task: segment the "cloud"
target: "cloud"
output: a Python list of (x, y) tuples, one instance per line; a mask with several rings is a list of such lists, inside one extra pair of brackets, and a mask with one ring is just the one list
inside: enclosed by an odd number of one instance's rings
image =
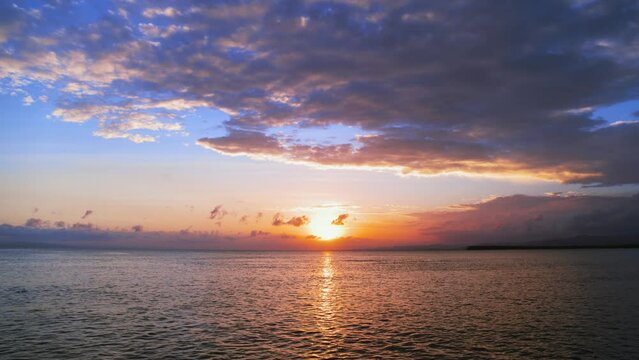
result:
[(349, 216), (349, 214), (340, 214), (340, 215), (330, 223), (333, 225), (344, 225), (344, 220), (346, 220)]
[(138, 233), (143, 232), (143, 226), (141, 225), (135, 225), (131, 227), (132, 231)]
[(28, 95), (23, 98), (23, 103), (25, 106), (29, 106), (33, 104), (36, 101), (29, 95)]
[(28, 227), (32, 227), (37, 228), (44, 227), (48, 226), (48, 222), (38, 218), (30, 218), (25, 222), (25, 226)]
[(7, 3), (0, 4), (0, 45), (7, 41), (11, 35), (17, 31), (24, 26), (24, 21), (28, 21), (28, 16), (25, 11), (16, 6), (12, 6), (13, 4), (7, 2)]
[(174, 8), (172, 7), (167, 7), (165, 8), (150, 8), (144, 9), (143, 14), (144, 17), (151, 18), (159, 16), (170, 17), (174, 17), (180, 14), (180, 12)]
[(57, 221), (53, 223), (56, 228), (62, 228), (60, 229), (66, 228), (66, 223), (63, 221)]
[(223, 205), (217, 205), (211, 212), (210, 210), (209, 219), (215, 220), (213, 219), (218, 219), (220, 220), (224, 218), (227, 214), (227, 211), (223, 209)]
[(71, 225), (71, 229), (78, 230), (82, 230), (87, 231), (96, 230), (97, 228), (96, 226), (90, 223), (73, 223), (75, 224)]
[(84, 214), (81, 217), (81, 219), (85, 219), (91, 215), (93, 214), (93, 210), (86, 210)]
[(287, 221), (280, 213), (276, 213), (273, 218), (272, 223), (273, 226), (292, 225), (290, 226), (299, 227), (307, 224), (311, 221), (306, 215), (292, 217)]
[(250, 131), (231, 129), (229, 135), (217, 138), (203, 138), (198, 140), (199, 145), (210, 148), (224, 154), (240, 154), (262, 156), (272, 156), (281, 155), (284, 150), (277, 139), (266, 135), (257, 131)]
[[(68, 13), (89, 14), (84, 2), (72, 2), (58, 8), (42, 7), (39, 15), (4, 5), (0, 22), (0, 44), (11, 39), (11, 51), (0, 54), (0, 77), (9, 89), (26, 89), (38, 85), (45, 89), (60, 89), (53, 114), (66, 122), (96, 122), (95, 136), (139, 142), (156, 141), (159, 137), (183, 133), (183, 125), (172, 120), (199, 108), (216, 108), (228, 113), (229, 119), (223, 124), (225, 135), (198, 134), (200, 146), (225, 154), (333, 167), (377, 168), (416, 174), (436, 174), (456, 172), (502, 176), (524, 176), (595, 185), (639, 183), (639, 124), (625, 119), (598, 119), (595, 110), (636, 98), (639, 87), (639, 32), (635, 31), (639, 8), (630, 1), (590, 1), (576, 6), (572, 1), (513, 2), (427, 2), (414, 0), (379, 3), (271, 2), (254, 1), (212, 4), (184, 1), (169, 7), (144, 7), (135, 3), (117, 4), (118, 11), (93, 21), (81, 15), (62, 24), (55, 20)], [(347, 126), (359, 133), (348, 141), (327, 143), (320, 138), (302, 139), (295, 136), (295, 130)], [(143, 18), (143, 24), (132, 24), (130, 19)]]
[(464, 204), (445, 211), (436, 211), (414, 214), (423, 240), (430, 242), (454, 244), (501, 243), (519, 243), (571, 237), (580, 235), (599, 236), (639, 236), (639, 194), (632, 196), (558, 195), (542, 196), (534, 196), (518, 195), (499, 197), (473, 204)]
[(257, 237), (270, 235), (270, 233), (269, 232), (265, 232), (260, 230), (252, 230), (249, 236), (252, 237)]
[(149, 231), (137, 232), (133, 231), (105, 230), (86, 224), (76, 224), (70, 228), (59, 228), (14, 226), (3, 223), (0, 227), (0, 248), (85, 248), (108, 249), (150, 249), (219, 250), (258, 250), (311, 249), (319, 244), (290, 235), (277, 235), (262, 231), (256, 230), (243, 236), (231, 236), (215, 231), (194, 231), (186, 229), (178, 232)]
[(159, 37), (164, 38), (168, 37), (180, 32), (186, 32), (191, 30), (188, 26), (181, 26), (171, 25), (167, 27), (162, 28), (150, 23), (145, 24), (139, 24), (138, 27), (140, 31), (145, 35), (149, 37), (155, 38)]
[(240, 217), (239, 220), (240, 223), (245, 224), (248, 222), (248, 215), (244, 215)]
[(116, 131), (107, 129), (102, 129), (94, 132), (94, 135), (107, 139), (127, 139), (135, 143), (155, 142), (156, 138), (150, 135), (133, 134), (125, 132)]

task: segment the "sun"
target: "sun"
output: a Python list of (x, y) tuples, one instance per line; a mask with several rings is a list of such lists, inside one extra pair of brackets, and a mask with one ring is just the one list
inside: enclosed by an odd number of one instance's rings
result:
[(339, 214), (332, 211), (329, 212), (324, 212), (318, 213), (312, 217), (311, 221), (308, 225), (310, 234), (318, 237), (324, 241), (329, 241), (341, 237), (345, 233), (344, 225), (336, 225), (330, 224)]

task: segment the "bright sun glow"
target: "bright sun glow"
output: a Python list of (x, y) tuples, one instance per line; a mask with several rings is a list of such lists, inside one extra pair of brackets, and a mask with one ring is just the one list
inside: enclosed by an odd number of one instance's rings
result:
[(325, 241), (331, 240), (343, 236), (344, 232), (344, 225), (334, 225), (330, 223), (336, 219), (339, 214), (339, 212), (332, 209), (322, 209), (312, 216), (311, 221), (309, 224), (309, 230), (310, 234), (314, 235)]

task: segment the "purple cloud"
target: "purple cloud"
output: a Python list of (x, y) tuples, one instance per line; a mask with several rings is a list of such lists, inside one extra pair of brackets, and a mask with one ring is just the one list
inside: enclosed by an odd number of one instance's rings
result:
[[(419, 174), (464, 173), (527, 176), (593, 185), (639, 184), (639, 123), (627, 119), (601, 119), (595, 110), (634, 99), (639, 87), (639, 32), (635, 31), (639, 8), (624, 1), (612, 2), (591, 1), (578, 4), (569, 1), (519, 2), (429, 2), (411, 1), (323, 3), (311, 2), (288, 3), (255, 1), (204, 4), (187, 0), (166, 8), (123, 2), (118, 11), (95, 20), (82, 16), (89, 4), (75, 1), (60, 7), (42, 7), (36, 12), (6, 4), (1, 6), (0, 45), (10, 40), (11, 51), (0, 54), (0, 76), (11, 89), (27, 92), (32, 87), (61, 89), (52, 116), (68, 122), (95, 122), (95, 136), (150, 143), (160, 136), (184, 132), (185, 125), (174, 119), (195, 108), (223, 109), (231, 117), (223, 125), (226, 134), (216, 136), (200, 135), (199, 146), (226, 154), (323, 166), (374, 167)], [(289, 129), (322, 128), (348, 125), (359, 132), (353, 139), (333, 144), (297, 139)], [(69, 13), (80, 14), (62, 23), (56, 20)]]
[(272, 223), (273, 226), (292, 225), (290, 226), (299, 227), (307, 224), (311, 221), (310, 220), (307, 216), (304, 215), (291, 217), (289, 220), (285, 220), (281, 214), (280, 213), (276, 213), (273, 218)]
[(226, 210), (223, 209), (223, 205), (216, 205), (214, 209), (210, 211), (209, 218), (210, 219), (215, 220), (213, 219), (217, 219), (221, 220), (222, 219), (228, 214)]
[(593, 195), (545, 196), (535, 196), (517, 195), (494, 198), (487, 201), (473, 204), (464, 204), (447, 211), (435, 211), (413, 214), (421, 228), (422, 241), (453, 244), (502, 243), (517, 243), (582, 236), (639, 236), (639, 194), (632, 196), (597, 196)]
[(91, 215), (93, 214), (93, 210), (86, 210), (84, 214), (81, 217), (81, 219), (85, 219)]

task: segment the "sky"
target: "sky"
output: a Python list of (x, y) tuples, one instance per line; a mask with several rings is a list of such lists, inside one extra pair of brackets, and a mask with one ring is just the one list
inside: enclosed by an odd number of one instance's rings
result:
[(67, 246), (197, 249), (336, 249), (488, 243), (519, 243), (577, 236), (639, 236), (639, 13), (637, 1), (366, 1), (58, 1), (3, 1), (0, 5), (0, 220), (0, 246), (41, 244)]

